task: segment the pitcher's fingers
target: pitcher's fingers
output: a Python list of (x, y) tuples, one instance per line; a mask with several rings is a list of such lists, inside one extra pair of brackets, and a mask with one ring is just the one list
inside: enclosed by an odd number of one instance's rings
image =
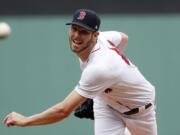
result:
[(9, 126), (14, 125), (13, 121), (10, 119), (8, 119), (5, 124), (6, 124), (7, 127), (11, 127)]
[(9, 123), (5, 126), (10, 127), (16, 125), (13, 123)]
[(7, 121), (10, 115), (7, 115), (3, 120), (4, 125)]

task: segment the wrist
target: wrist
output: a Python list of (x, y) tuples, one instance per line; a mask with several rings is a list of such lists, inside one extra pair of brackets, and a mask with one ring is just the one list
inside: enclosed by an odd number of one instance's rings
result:
[(33, 125), (32, 124), (33, 119), (32, 116), (28, 116), (30, 117), (25, 117), (22, 121), (22, 126), (24, 127), (29, 126)]
[(23, 125), (24, 127), (29, 126), (38, 125), (40, 117), (40, 115), (38, 114), (33, 115), (28, 117), (25, 117), (23, 121)]
[(24, 117), (24, 119), (23, 119), (21, 124), (23, 128), (24, 127), (29, 126), (29, 117)]

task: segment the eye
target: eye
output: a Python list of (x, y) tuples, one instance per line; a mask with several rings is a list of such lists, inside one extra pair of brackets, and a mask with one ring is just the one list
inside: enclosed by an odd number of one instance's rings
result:
[(75, 32), (76, 30), (77, 32), (77, 28), (75, 27), (71, 27), (71, 31)]
[(87, 35), (91, 33), (85, 30), (81, 30), (80, 33), (84, 35)]

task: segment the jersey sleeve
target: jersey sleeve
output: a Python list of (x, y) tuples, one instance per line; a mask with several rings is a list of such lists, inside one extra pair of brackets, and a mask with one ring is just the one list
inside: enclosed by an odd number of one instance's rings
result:
[(122, 39), (122, 38), (121, 34), (117, 31), (106, 31), (99, 33), (105, 38), (107, 39), (105, 40), (110, 40), (115, 46), (116, 47), (119, 45)]
[(75, 88), (76, 92), (77, 92), (82, 96), (86, 97), (87, 98), (93, 98), (98, 95), (102, 92), (108, 88), (109, 88), (115, 83), (115, 79), (116, 77), (105, 68), (95, 67), (88, 67), (88, 68), (84, 70), (81, 76), (81, 78), (78, 84)]

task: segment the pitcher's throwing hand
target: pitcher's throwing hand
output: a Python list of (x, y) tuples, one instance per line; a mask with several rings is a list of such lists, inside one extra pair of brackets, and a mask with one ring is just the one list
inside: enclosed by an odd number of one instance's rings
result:
[(9, 114), (4, 118), (4, 120), (3, 121), (6, 126), (8, 127), (15, 126), (24, 127), (25, 125), (25, 121), (26, 117), (18, 113), (14, 112), (13, 112)]

